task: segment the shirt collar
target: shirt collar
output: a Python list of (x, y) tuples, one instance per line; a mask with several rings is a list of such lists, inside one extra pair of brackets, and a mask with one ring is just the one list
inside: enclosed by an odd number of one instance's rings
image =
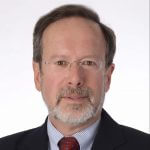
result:
[[(93, 147), (92, 146), (96, 133), (100, 120), (97, 120), (96, 122), (87, 128), (77, 133), (76, 133), (73, 135), (72, 136), (76, 138), (78, 141), (80, 145), (80, 149), (82, 150), (83, 149), (88, 149), (89, 147)], [(56, 147), (60, 139), (64, 137), (63, 134), (60, 133), (53, 125), (48, 118), (47, 125), (47, 130), (50, 144), (53, 148), (54, 144)]]
[(63, 136), (52, 124), (49, 119), (48, 117), (47, 125), (47, 129), (49, 140), (51, 146), (54, 145), (57, 147), (57, 145), (60, 139), (64, 137)]
[(91, 148), (96, 134), (96, 133), (100, 120), (97, 120), (96, 122), (87, 128), (86, 128), (83, 130), (73, 135), (78, 141), (80, 145), (80, 149), (87, 150), (90, 146)]

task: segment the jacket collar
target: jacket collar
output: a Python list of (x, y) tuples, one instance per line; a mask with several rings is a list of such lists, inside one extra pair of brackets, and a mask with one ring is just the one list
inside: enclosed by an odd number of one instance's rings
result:
[[(100, 150), (98, 149), (112, 150), (118, 146), (122, 144), (126, 141), (124, 137), (121, 129), (119, 125), (107, 114), (105, 110), (102, 110), (100, 125), (92, 147), (92, 150)], [(47, 122), (48, 116), (45, 122), (41, 127), (34, 129), (33, 133), (29, 131), (29, 134), (26, 135), (26, 140), (22, 140), (21, 144), (19, 144), (18, 149), (19, 150), (48, 150), (48, 143), (47, 126)]]
[(123, 135), (122, 131), (119, 125), (120, 124), (118, 124), (109, 116), (105, 110), (102, 110), (100, 125), (100, 127), (99, 128), (93, 144), (92, 150), (100, 150), (98, 149), (112, 150), (117, 147), (121, 145), (126, 142), (126, 140)]
[(21, 140), (24, 141), (20, 143), (17, 150), (48, 150), (48, 142), (47, 127), (47, 121), (48, 117), (47, 117), (44, 124), (42, 126), (35, 129), (34, 129), (33, 133), (32, 131), (31, 133), (29, 129), (29, 134), (25, 135), (27, 136), (22, 138), (24, 138), (27, 140)]

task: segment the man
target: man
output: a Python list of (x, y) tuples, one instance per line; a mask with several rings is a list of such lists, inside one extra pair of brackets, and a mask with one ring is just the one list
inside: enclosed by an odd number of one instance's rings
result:
[(114, 68), (113, 59), (115, 52), (115, 37), (114, 32), (100, 21), (96, 13), (86, 7), (79, 5), (64, 5), (56, 9), (39, 19), (35, 27), (33, 42), (33, 61), (34, 79), (37, 90), (40, 91), (48, 109), (49, 114), (44, 124), (40, 127), (12, 135), (0, 139), (0, 150), (71, 150), (119, 150), (150, 150), (150, 135), (118, 124), (110, 117), (103, 108), (103, 105), (105, 94), (109, 89), (112, 75)]

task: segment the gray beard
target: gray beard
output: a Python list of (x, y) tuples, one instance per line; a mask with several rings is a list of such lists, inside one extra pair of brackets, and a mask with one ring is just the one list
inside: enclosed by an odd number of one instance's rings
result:
[[(99, 101), (98, 105), (94, 104), (94, 102), (98, 101), (93, 95), (94, 95), (92, 90), (89, 88), (73, 88), (69, 87), (62, 89), (60, 89), (60, 91), (56, 97), (57, 101), (56, 106), (52, 107), (48, 105), (47, 104), (49, 115), (49, 116), (59, 120), (64, 123), (73, 126), (77, 126), (85, 123), (89, 120), (96, 116), (98, 114), (100, 115), (103, 105), (105, 94), (104, 85), (103, 83), (103, 88), (101, 92), (101, 96), (99, 100)], [(65, 106), (65, 108), (62, 108), (60, 102), (61, 104), (61, 99), (64, 97), (71, 95), (72, 94), (74, 94), (87, 97), (86, 103), (80, 104), (70, 104), (70, 103)]]
[[(89, 103), (85, 106), (84, 106), (80, 104), (75, 104), (67, 105), (65, 109), (66, 110), (70, 109), (68, 110), (70, 110), (69, 114), (68, 112), (64, 112), (59, 105), (56, 105), (54, 108), (48, 107), (48, 109), (50, 117), (52, 117), (59, 120), (64, 123), (72, 126), (77, 126), (85, 123), (89, 120), (94, 117), (99, 113), (101, 112), (103, 105), (105, 95), (104, 94), (101, 98), (99, 105), (95, 106), (91, 104), (93, 103)], [(92, 99), (91, 101), (93, 101)]]

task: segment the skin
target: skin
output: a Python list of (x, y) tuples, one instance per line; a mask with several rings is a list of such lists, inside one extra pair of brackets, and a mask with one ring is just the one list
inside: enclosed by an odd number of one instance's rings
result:
[[(34, 62), (33, 61), (34, 78), (36, 89), (41, 92), (47, 107), (55, 108), (57, 104), (64, 114), (70, 113), (72, 117), (77, 118), (83, 113), (88, 104), (88, 99), (75, 95), (71, 98), (66, 97), (62, 98), (58, 105), (57, 95), (62, 88), (67, 87), (77, 88), (80, 87), (88, 87), (92, 89), (94, 98), (92, 102), (95, 107), (100, 105), (100, 107), (93, 117), (92, 117), (85, 122), (77, 125), (72, 125), (64, 122), (50, 115), (49, 114), (49, 118), (53, 125), (65, 136), (69, 136), (86, 128), (95, 122), (100, 119), (102, 106), (103, 104), (105, 94), (109, 89), (110, 84), (111, 80), (111, 76), (114, 69), (114, 64), (110, 65), (106, 70), (105, 65), (105, 60), (106, 44), (101, 30), (97, 24), (89, 20), (78, 17), (73, 17), (69, 18), (62, 19), (53, 23), (46, 28), (43, 34), (42, 41), (43, 50), (43, 54), (42, 58), (45, 60), (49, 60), (55, 56), (62, 56), (66, 58), (71, 62), (84, 58), (87, 56), (95, 56), (104, 63), (103, 64), (102, 68), (97, 71), (89, 72), (81, 68), (75, 63), (71, 65), (70, 69), (64, 72), (56, 72), (52, 69), (49, 69), (49, 66), (43, 63), (42, 64), (42, 70), (40, 70), (38, 63)], [(74, 105), (79, 106), (77, 110), (67, 106), (74, 106)]]

